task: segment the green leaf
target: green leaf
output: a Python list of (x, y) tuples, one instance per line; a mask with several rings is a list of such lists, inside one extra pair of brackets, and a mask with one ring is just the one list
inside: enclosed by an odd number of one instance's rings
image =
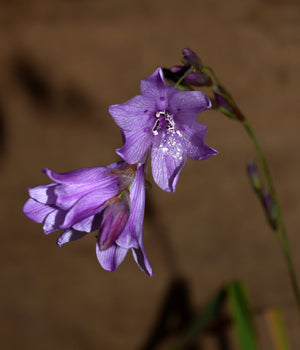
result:
[(235, 329), (237, 334), (239, 346), (240, 350), (257, 350), (258, 348), (255, 337), (254, 329), (252, 323), (251, 317), (249, 309), (249, 305), (244, 285), (240, 281), (236, 281), (228, 284), (226, 288), (228, 295), (232, 315)]

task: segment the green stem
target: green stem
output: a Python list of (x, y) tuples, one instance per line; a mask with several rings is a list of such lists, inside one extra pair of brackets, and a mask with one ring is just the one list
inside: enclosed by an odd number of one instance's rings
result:
[(272, 198), (277, 215), (278, 220), (279, 230), (275, 231), (275, 234), (278, 239), (280, 245), (286, 260), (291, 281), (296, 301), (300, 312), (300, 293), (297, 281), (292, 259), (290, 251), (288, 239), (285, 226), (282, 215), (271, 177), (267, 164), (263, 155), (257, 139), (252, 129), (246, 120), (242, 122), (253, 143), (266, 180), (269, 191)]

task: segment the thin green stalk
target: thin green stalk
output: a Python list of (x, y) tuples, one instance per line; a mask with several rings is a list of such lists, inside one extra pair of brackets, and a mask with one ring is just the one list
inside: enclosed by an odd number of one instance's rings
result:
[(281, 247), (286, 260), (291, 281), (294, 292), (295, 298), (300, 312), (300, 293), (295, 272), (291, 255), (289, 245), (288, 239), (285, 226), (280, 208), (271, 177), (268, 167), (261, 150), (260, 146), (256, 137), (252, 129), (246, 120), (242, 122), (253, 143), (260, 163), (265, 176), (266, 182), (276, 210), (278, 220), (279, 230), (275, 231), (275, 235), (281, 238), (279, 241)]
[(217, 84), (222, 89), (223, 93), (216, 91), (214, 92), (217, 93), (228, 101), (233, 109), (233, 113), (220, 106), (219, 110), (232, 119), (239, 120), (243, 125), (251, 139), (255, 149), (266, 180), (268, 189), (272, 198), (277, 215), (279, 230), (274, 231), (284, 255), (286, 261), (291, 282), (299, 313), (300, 313), (300, 293), (292, 259), (286, 230), (281, 211), (271, 176), (259, 144), (254, 132), (237, 106), (230, 94), (223, 85), (211, 67), (204, 67), (203, 71), (211, 74), (211, 75)]

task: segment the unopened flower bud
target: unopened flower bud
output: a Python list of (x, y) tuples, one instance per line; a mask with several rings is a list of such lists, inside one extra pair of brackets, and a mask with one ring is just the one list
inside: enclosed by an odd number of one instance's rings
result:
[(196, 68), (196, 70), (201, 71), (203, 67), (202, 63), (200, 59), (196, 54), (196, 53), (191, 50), (188, 48), (184, 48), (182, 52), (182, 55), (183, 61), (187, 64)]
[(188, 68), (188, 67), (181, 65), (177, 65), (173, 66), (169, 69), (172, 73), (179, 74), (180, 76), (184, 74)]
[(230, 112), (230, 113), (234, 114), (234, 109), (231, 105), (222, 95), (225, 95), (225, 93), (219, 85), (215, 84), (213, 85), (214, 89), (214, 95), (217, 106), (222, 108), (226, 111)]
[(130, 202), (129, 193), (126, 189), (121, 196), (116, 197), (109, 200), (102, 214), (102, 221), (99, 233), (98, 240), (100, 250), (104, 250), (110, 247), (120, 235), (123, 231), (125, 227), (129, 217), (130, 213)]
[(185, 81), (191, 85), (196, 86), (210, 86), (212, 83), (212, 81), (210, 77), (206, 74), (202, 72), (194, 72), (189, 74), (185, 77)]
[(213, 88), (215, 104), (215, 108), (217, 108), (224, 114), (232, 119), (243, 121), (245, 121), (245, 118), (229, 94), (224, 91), (219, 85), (215, 84), (214, 83)]
[(269, 191), (265, 189), (263, 192), (262, 199), (262, 201), (267, 217), (270, 224), (273, 229), (277, 229), (278, 223), (278, 218), (277, 213), (275, 208), (274, 203)]
[(252, 186), (255, 191), (259, 193), (262, 191), (262, 182), (259, 173), (258, 169), (255, 163), (251, 161), (249, 161), (247, 165), (247, 172)]

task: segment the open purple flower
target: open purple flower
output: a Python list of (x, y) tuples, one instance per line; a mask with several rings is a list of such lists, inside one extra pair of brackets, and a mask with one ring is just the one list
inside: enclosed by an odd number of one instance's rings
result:
[(141, 94), (124, 103), (110, 106), (109, 111), (117, 124), (121, 127), (125, 141), (124, 146), (116, 152), (129, 164), (144, 162), (148, 150), (152, 147), (151, 153), (152, 163), (152, 173), (155, 181), (164, 191), (174, 192), (180, 173), (188, 157), (197, 160), (204, 160), (217, 153), (217, 151), (207, 146), (204, 140), (207, 132), (207, 127), (196, 120), (198, 114), (211, 106), (211, 102), (203, 92), (197, 91), (180, 91), (176, 88), (167, 86), (164, 81), (162, 69), (158, 68), (151, 76), (141, 81)]
[(65, 243), (76, 240), (93, 231), (99, 230), (96, 245), (96, 254), (101, 265), (105, 270), (114, 271), (124, 259), (129, 249), (133, 251), (133, 256), (140, 268), (148, 274), (152, 276), (152, 270), (146, 256), (143, 244), (143, 223), (145, 200), (144, 173), (144, 166), (129, 165), (122, 161), (105, 167), (94, 167), (81, 169), (65, 173), (57, 173), (49, 169), (44, 169), (44, 173), (48, 175), (53, 182), (47, 185), (42, 185), (29, 189), (30, 198), (25, 204), (23, 210), (26, 215), (35, 222), (44, 223), (44, 233), (49, 234), (58, 230), (65, 230), (58, 239), (57, 243), (60, 247)]

